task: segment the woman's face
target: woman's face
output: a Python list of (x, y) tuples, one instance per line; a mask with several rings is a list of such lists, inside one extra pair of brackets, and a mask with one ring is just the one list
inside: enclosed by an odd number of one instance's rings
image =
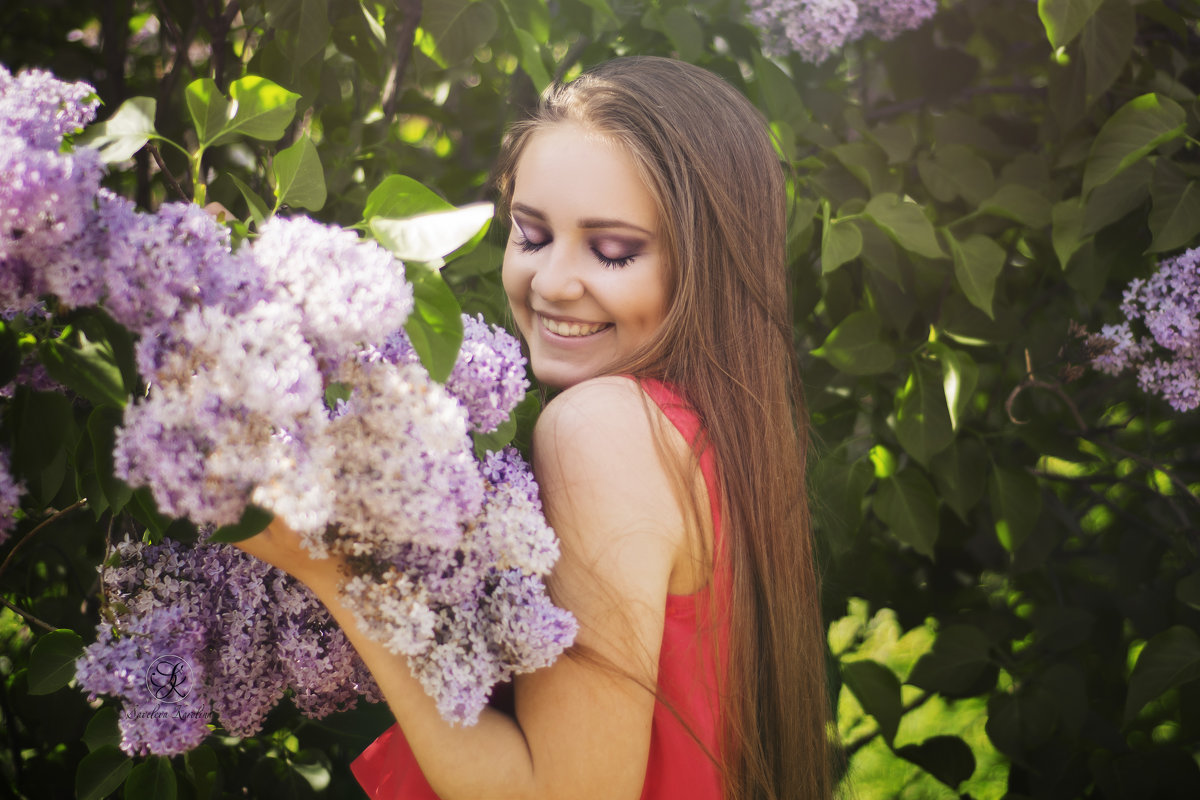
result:
[(532, 369), (541, 383), (561, 389), (602, 373), (614, 361), (630, 354), (654, 336), (665, 317), (668, 292), (665, 263), (658, 237), (658, 216), (652, 195), (639, 176), (631, 158), (623, 148), (575, 123), (563, 122), (534, 133), (517, 163), (511, 207), (512, 225), (503, 262), (503, 281), (516, 323), (528, 345)]

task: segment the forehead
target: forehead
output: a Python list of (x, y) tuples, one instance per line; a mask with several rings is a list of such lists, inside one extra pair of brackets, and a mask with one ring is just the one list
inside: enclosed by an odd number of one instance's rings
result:
[(627, 220), (653, 231), (657, 228), (657, 204), (626, 147), (614, 139), (574, 122), (560, 122), (542, 128), (532, 134), (515, 167), (513, 201), (533, 206), (545, 214), (566, 217), (597, 217)]

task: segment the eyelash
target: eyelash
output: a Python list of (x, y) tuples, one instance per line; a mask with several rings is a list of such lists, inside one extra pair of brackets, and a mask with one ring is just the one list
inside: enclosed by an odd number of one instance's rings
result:
[[(603, 267), (609, 269), (618, 269), (626, 267), (636, 259), (636, 254), (614, 259), (608, 258), (595, 248), (591, 248), (594, 255), (600, 262)], [(521, 234), (515, 243), (522, 253), (535, 253), (550, 243), (550, 239), (540, 242), (533, 242)]]

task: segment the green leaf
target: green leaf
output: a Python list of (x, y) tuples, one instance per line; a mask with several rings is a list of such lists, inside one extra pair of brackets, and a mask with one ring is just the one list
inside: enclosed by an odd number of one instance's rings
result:
[(955, 437), (948, 408), (940, 370), (935, 372), (932, 366), (919, 361), (909, 375), (905, 386), (897, 396), (895, 421), (893, 427), (901, 446), (922, 465), (928, 465), (930, 458), (950, 444)]
[(906, 467), (893, 476), (882, 481), (872, 501), (872, 508), (895, 538), (912, 547), (918, 552), (932, 559), (939, 530), (938, 524), (937, 499), (932, 486), (922, 473), (914, 467)]
[(925, 740), (921, 744), (903, 746), (895, 750), (896, 754), (920, 767), (952, 789), (957, 789), (960, 784), (971, 777), (975, 770), (976, 762), (971, 748), (958, 736), (938, 735)]
[(1190, 180), (1168, 159), (1160, 158), (1156, 166), (1151, 187), (1152, 208), (1149, 218), (1149, 224), (1153, 239), (1148, 252), (1160, 252), (1173, 250), (1189, 244), (1200, 232), (1200, 181)]
[(492, 5), (488, 3), (465, 0), (439, 0), (423, 5), (421, 28), (433, 39), (436, 54), (443, 60), (442, 66), (453, 67), (473, 58), (482, 46), (491, 41), (497, 30), (498, 18)]
[(373, 217), (369, 222), (369, 228), (379, 242), (403, 261), (413, 261), (440, 266), (450, 254), (479, 235), (491, 222), (494, 206), (486, 201), (444, 211), (436, 211), (404, 219)]
[(931, 354), (934, 355), (941, 367), (943, 388), (952, 429), (958, 430), (961, 417), (968, 407), (978, 381), (979, 369), (969, 354), (964, 351), (955, 349), (941, 342), (931, 342), (927, 346)]
[(991, 238), (980, 234), (972, 234), (964, 241), (959, 241), (946, 229), (946, 238), (952, 254), (956, 279), (965, 296), (975, 306), (994, 319), (993, 301), (996, 282), (1004, 267), (1007, 257), (1004, 249)]
[(1148, 93), (1129, 101), (1107, 120), (1096, 137), (1085, 165), (1082, 194), (1086, 196), (1096, 187), (1107, 182), (1162, 144), (1183, 135), (1186, 125), (1186, 113), (1179, 105), (1169, 98), (1153, 93)]
[(219, 769), (218, 761), (214, 751), (210, 746), (202, 744), (183, 755), (186, 773), (195, 789), (195, 796), (201, 800), (207, 800), (213, 796)]
[(121, 785), (133, 768), (133, 761), (114, 745), (103, 745), (83, 758), (79, 763), (75, 775), (75, 784), (76, 800), (100, 800), (110, 794)]
[(238, 522), (220, 527), (208, 538), (207, 542), (218, 543), (232, 543), (239, 542), (252, 537), (265, 530), (274, 518), (274, 513), (252, 504), (247, 504)]
[(301, 0), (301, 5), (298, 28), (295, 33), (294, 44), (290, 56), (294, 76), (297, 70), (315, 56), (324, 52), (329, 42), (332, 27), (329, 22), (329, 0)]
[(133, 97), (125, 101), (109, 119), (91, 126), (75, 140), (77, 146), (97, 148), (104, 163), (113, 164), (131, 159), (156, 133), (154, 123), (156, 112), (156, 99), (149, 97)]
[(42, 341), (39, 345), (39, 353), (42, 362), (51, 376), (95, 404), (110, 404), (122, 408), (128, 400), (122, 373), (110, 344), (103, 340), (90, 340), (83, 331), (74, 331), (78, 344), (72, 345), (63, 340), (70, 335), (66, 332), (63, 339)]
[(835, 220), (826, 220), (823, 230), (821, 245), (821, 261), (822, 273), (827, 273), (856, 258), (861, 254), (863, 247), (863, 235), (857, 224), (851, 220)]
[(1082, 232), (1084, 217), (1084, 210), (1079, 198), (1071, 198), (1055, 204), (1052, 209), (1052, 244), (1061, 267), (1065, 272), (1072, 256), (1087, 241)]
[(1051, 222), (1052, 214), (1051, 204), (1041, 193), (1021, 184), (1011, 183), (1000, 186), (995, 193), (980, 204), (979, 213), (1010, 219), (1032, 229), (1040, 229)]
[(134, 767), (125, 781), (124, 792), (124, 800), (175, 800), (177, 793), (176, 777), (169, 760), (159, 756), (151, 756), (148, 760)]
[(931, 258), (941, 257), (945, 255), (938, 243), (933, 226), (917, 204), (890, 193), (872, 196), (862, 214), (874, 222), (902, 247), (911, 252)]
[(1105, 3), (1088, 21), (1083, 29), (1080, 48), (1086, 68), (1086, 102), (1089, 106), (1109, 89), (1124, 69), (1132, 53), (1137, 31), (1137, 23), (1134, 10), (1130, 3), (1118, 0)]
[(414, 287), (414, 311), (404, 326), (414, 348), (433, 380), (443, 382), (447, 379), (455, 364), (461, 344), (463, 332), (461, 309), (455, 297), (438, 272), (428, 269), (424, 270), (410, 270), (408, 276)]
[(472, 434), (475, 454), (481, 459), (489, 452), (498, 452), (512, 441), (517, 431), (516, 419), (510, 416), (496, 430), (489, 432), (479, 432)]
[(1175, 591), (1175, 596), (1177, 600), (1195, 609), (1200, 610), (1200, 570), (1181, 580), (1176, 584)]
[(663, 16), (663, 31), (671, 42), (681, 60), (696, 63), (704, 53), (704, 41), (703, 32), (693, 13), (686, 6), (673, 6), (667, 10)]
[(384, 179), (369, 195), (364, 210), (362, 220), (369, 223), (375, 217), (394, 218), (407, 218), (434, 211), (450, 210), (455, 207), (432, 190), (414, 179), (404, 175), (391, 175)]
[(864, 661), (843, 662), (841, 666), (843, 681), (859, 702), (865, 712), (875, 719), (885, 740), (890, 744), (894, 741), (903, 712), (899, 679), (891, 670), (875, 661)]
[(962, 144), (941, 145), (931, 156), (923, 154), (918, 158), (918, 171), (923, 181), (936, 199), (946, 203), (960, 196), (971, 205), (976, 205), (993, 193), (994, 175), (990, 164), (971, 148)]
[(996, 534), (1000, 542), (1009, 552), (1014, 553), (1032, 532), (1042, 509), (1042, 496), (1036, 480), (1028, 472), (998, 465), (990, 476), (989, 489), (992, 503)]
[(861, 310), (848, 315), (832, 330), (820, 347), (810, 351), (812, 355), (824, 359), (841, 371), (853, 375), (869, 375), (881, 373), (890, 369), (895, 359), (894, 348), (881, 339), (881, 320), (873, 311)]
[(104, 706), (97, 710), (87, 725), (83, 735), (82, 740), (90, 752), (105, 746), (119, 746), (121, 739), (121, 734), (119, 728), (117, 710), (110, 706)]
[(872, 142), (861, 140), (839, 144), (830, 151), (846, 169), (868, 189), (873, 192), (883, 192), (890, 188), (888, 184), (894, 184), (894, 180), (890, 180), (890, 175), (884, 151)]
[(246, 184), (234, 174), (226, 173), (234, 183), (246, 202), (251, 218), (257, 225), (261, 225), (271, 216), (271, 212), (264, 201)]
[(989, 463), (987, 452), (977, 439), (961, 437), (931, 459), (930, 466), (939, 497), (965, 522), (970, 512), (986, 493)]
[(1118, 221), (1139, 208), (1149, 196), (1154, 169), (1151, 159), (1144, 159), (1124, 170), (1108, 182), (1098, 187), (1088, 195), (1085, 203), (1082, 230), (1083, 236), (1090, 236), (1108, 225)]
[(552, 81), (551, 75), (546, 69), (541, 52), (541, 47), (533, 35), (529, 32), (520, 28), (514, 28), (521, 49), (520, 62), (521, 67), (531, 79), (536, 93), (541, 94)]
[(892, 165), (903, 164), (909, 160), (916, 145), (916, 136), (912, 124), (903, 119), (892, 123), (881, 124), (867, 132), (868, 137), (884, 150), (887, 157), (887, 164)]
[(1129, 686), (1124, 715), (1125, 725), (1131, 723), (1146, 704), (1168, 691), (1200, 678), (1200, 637), (1190, 628), (1177, 624), (1150, 639), (1140, 653), (1129, 680)]
[(50, 504), (62, 485), (65, 475), (67, 456), (74, 452), (78, 433), (71, 401), (65, 394), (57, 392), (21, 392), (9, 409), (17, 426), (13, 452), (13, 473), (23, 476), (30, 494), (45, 507)]
[(227, 122), (230, 115), (228, 100), (220, 91), (215, 82), (209, 78), (200, 78), (190, 83), (185, 90), (185, 98), (200, 144), (205, 146), (217, 137)]
[(864, 457), (851, 461), (847, 460), (846, 448), (842, 446), (830, 453), (822, 454), (814, 463), (811, 474), (813, 505), (813, 510), (819, 530), (836, 554), (844, 552), (849, 548), (862, 520), (864, 499), (874, 476), (874, 469), (869, 459)]
[(115, 406), (103, 405), (95, 408), (88, 419), (87, 428), (93, 449), (93, 457), (96, 474), (105, 499), (114, 513), (119, 513), (131, 499), (133, 492), (132, 488), (114, 474), (113, 459), (113, 452), (115, 445), (115, 429), (123, 422), (123, 411)]
[(985, 728), (989, 738), (997, 748), (1015, 759), (1019, 759), (1042, 745), (1054, 734), (1057, 712), (1052, 696), (1037, 681), (1031, 681), (1009, 694), (996, 694), (989, 698), (987, 706), (988, 713)]
[(68, 685), (75, 675), (75, 662), (83, 652), (83, 640), (73, 631), (64, 628), (44, 634), (34, 645), (30, 655), (28, 674), (28, 692), (33, 695), (42, 695), (54, 692)]
[(973, 689), (991, 665), (988, 639), (980, 629), (969, 625), (952, 625), (938, 632), (931, 650), (918, 660), (908, 678), (908, 683), (926, 690), (952, 696), (960, 695)]
[(1051, 47), (1056, 49), (1067, 45), (1082, 31), (1084, 26), (1102, 4), (1104, 0), (1038, 0), (1038, 13), (1046, 32)]
[(326, 188), (323, 168), (316, 148), (309, 135), (305, 134), (293, 145), (279, 152), (274, 156), (271, 168), (271, 174), (275, 186), (276, 210), (285, 204), (317, 211), (324, 205), (326, 198)]

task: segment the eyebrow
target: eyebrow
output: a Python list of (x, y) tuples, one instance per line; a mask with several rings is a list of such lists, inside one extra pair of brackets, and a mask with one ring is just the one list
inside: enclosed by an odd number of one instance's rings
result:
[[(581, 219), (577, 224), (582, 229), (601, 229), (618, 227), (636, 230), (652, 238), (655, 234), (651, 231), (627, 221), (618, 219), (594, 218)], [(548, 221), (546, 215), (540, 211), (522, 203), (513, 203), (511, 209), (543, 222)]]

